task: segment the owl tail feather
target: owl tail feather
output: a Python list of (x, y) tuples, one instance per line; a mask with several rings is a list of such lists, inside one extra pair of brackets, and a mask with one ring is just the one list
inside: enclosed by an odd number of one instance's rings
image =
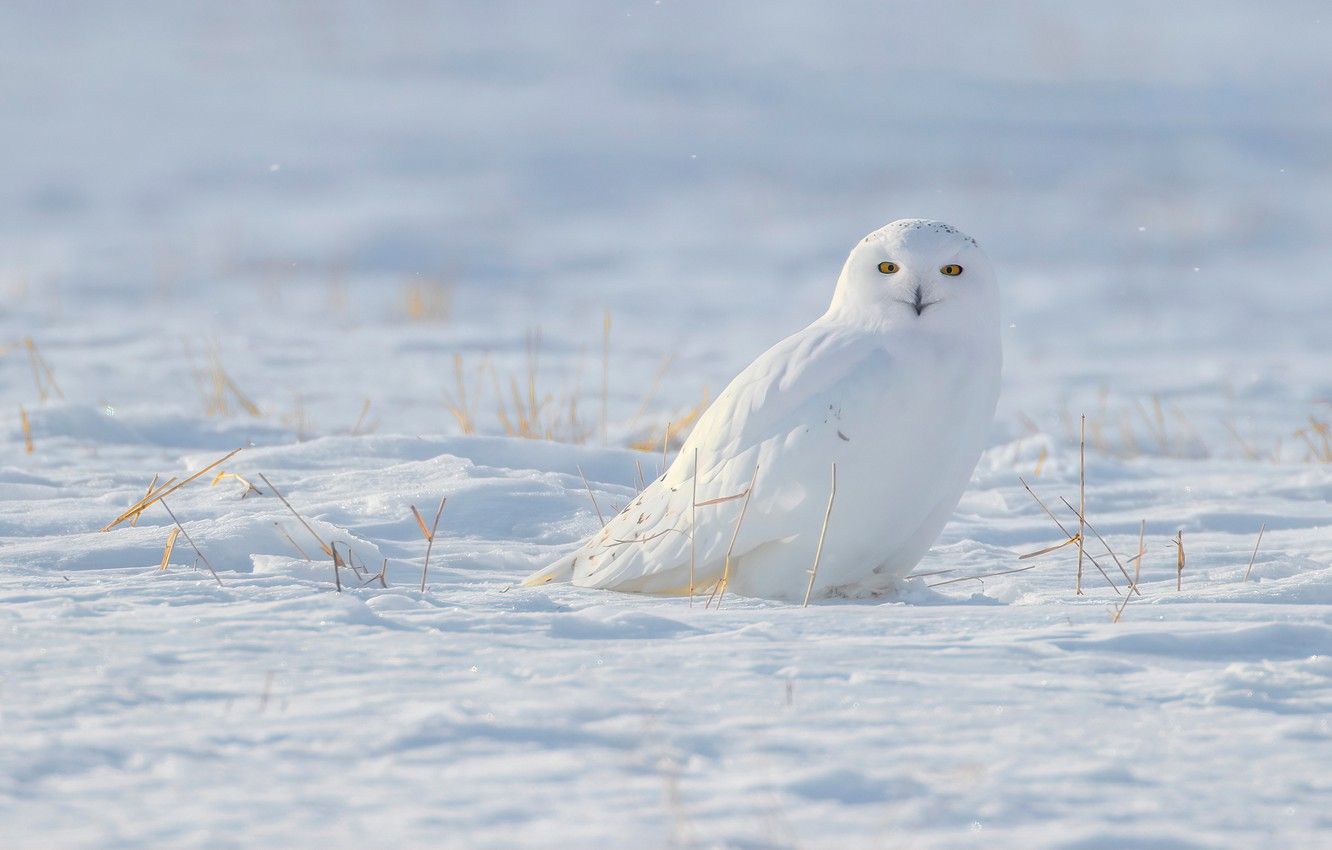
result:
[(522, 587), (535, 587), (557, 582), (566, 582), (571, 580), (573, 576), (573, 566), (575, 554), (571, 553), (533, 574), (522, 582)]

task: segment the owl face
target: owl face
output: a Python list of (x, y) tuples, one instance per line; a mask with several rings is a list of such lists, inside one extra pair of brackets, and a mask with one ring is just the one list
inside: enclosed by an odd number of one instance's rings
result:
[(997, 289), (991, 264), (974, 240), (945, 223), (927, 220), (911, 219), (896, 221), (868, 235), (851, 252), (841, 274), (830, 310), (847, 319), (895, 327), (964, 331), (998, 321)]

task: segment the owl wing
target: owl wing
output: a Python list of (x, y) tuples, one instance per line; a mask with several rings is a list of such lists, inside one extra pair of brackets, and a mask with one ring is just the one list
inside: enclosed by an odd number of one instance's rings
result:
[[(790, 518), (809, 498), (824, 499), (827, 472), (821, 459), (812, 468), (804, 440), (814, 422), (826, 421), (823, 399), (835, 394), (838, 386), (871, 371), (878, 377), (890, 372), (890, 361), (876, 336), (819, 322), (776, 344), (741, 372), (702, 416), (666, 474), (656, 480), (579, 549), (527, 580), (529, 585), (567, 578), (577, 585), (662, 594), (683, 594), (705, 588), (720, 578), (741, 511), (746, 514), (731, 554), (736, 558), (764, 543), (791, 538)], [(752, 481), (754, 496), (745, 504)]]

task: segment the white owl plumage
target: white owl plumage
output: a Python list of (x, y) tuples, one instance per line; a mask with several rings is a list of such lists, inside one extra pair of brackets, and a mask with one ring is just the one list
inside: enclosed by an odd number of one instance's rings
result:
[(893, 222), (866, 236), (851, 252), (838, 279), (829, 310), (809, 326), (773, 346), (740, 373), (704, 413), (668, 470), (579, 548), (526, 580), (529, 586), (564, 580), (587, 587), (666, 595), (713, 592), (726, 573), (726, 592), (791, 601), (805, 597), (828, 503), (832, 465), (836, 464), (837, 484), (812, 596), (854, 595), (891, 586), (913, 568), (935, 540), (960, 499), (985, 443), (999, 393), (1002, 355), (997, 287), (991, 264), (974, 240), (943, 222), (908, 219)]

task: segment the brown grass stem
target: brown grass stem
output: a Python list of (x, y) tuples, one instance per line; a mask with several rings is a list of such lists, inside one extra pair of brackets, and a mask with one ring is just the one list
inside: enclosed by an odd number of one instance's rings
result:
[(1253, 552), (1247, 567), (1243, 580), (1246, 582), (1249, 580), (1265, 529), (1265, 522), (1261, 524)]
[(160, 571), (164, 571), (167, 569), (174, 546), (181, 529), (177, 527), (173, 527), (168, 536), (164, 549), (160, 565)]
[(1182, 540), (1182, 529), (1177, 531), (1174, 541), (1177, 551), (1177, 591), (1182, 590), (1182, 577), (1186, 562), (1185, 552)]
[(913, 579), (945, 574), (957, 571), (953, 568), (937, 570), (920, 573), (913, 573), (906, 576), (905, 579)]
[(302, 547), (289, 535), (280, 523), (274, 522), (274, 525), (280, 533), (301, 556), (307, 562), (312, 560)]
[(601, 526), (604, 528), (606, 522), (587, 478), (581, 469), (581, 465), (576, 465), (584, 484), (587, 492), (596, 512)]
[(1060, 543), (1040, 549), (1036, 551), (1024, 554), (1019, 556), (1019, 560), (1025, 560), (1047, 554), (1078, 542), (1075, 537), (1072, 537)]
[(1079, 528), (1077, 538), (1078, 553), (1075, 589), (1076, 595), (1083, 595), (1082, 584), (1083, 566), (1085, 547), (1084, 521), (1085, 511), (1085, 452), (1086, 414), (1081, 414), (1080, 447), (1079, 487), (1079, 507), (1077, 511), (1079, 522)]
[[(148, 498), (153, 492), (159, 479), (159, 475), (155, 473), (146, 490), (143, 498)], [(132, 519), (130, 523), (130, 527), (135, 527), (142, 515), (137, 513)], [(169, 484), (175, 481), (174, 477), (167, 482)]]
[[(1132, 583), (1132, 579), (1116, 554), (1104, 538), (1094, 526), (1079, 513), (1079, 520), (1086, 528), (1090, 529), (1097, 538), (1102, 544), (1106, 551), (1112, 558), (1124, 577), (1128, 582)], [(1061, 499), (1068, 508), (1077, 512), (1067, 500), (1061, 497)]]
[(223, 586), (219, 576), (207, 558), (198, 547), (165, 501), (159, 498), (159, 502), (168, 513), (195, 553), (208, 569), (219, 586)]
[(288, 509), (297, 519), (306, 530), (319, 544), (322, 551), (327, 555), (332, 556), (333, 551), (329, 545), (322, 540), (322, 539), (272, 483), (268, 480), (264, 474), (259, 473), (259, 477), (263, 480), (273, 493)]
[[(1071, 541), (1076, 539), (1046, 505), (1023, 478), (1019, 475), (1019, 480), (1027, 491), (1046, 514)], [(1087, 553), (1086, 557), (1098, 570), (1110, 586), (1119, 593), (1118, 589), (1107, 573), (1091, 553)]]
[(748, 495), (748, 489), (739, 493), (728, 496), (720, 497), (696, 503), (698, 507), (702, 507), (711, 506), (741, 499)]
[(987, 578), (1017, 573), (1035, 569), (1038, 565), (1033, 564), (1028, 566), (1008, 570), (1000, 571), (973, 576), (965, 576), (934, 583), (927, 584), (927, 587), (936, 587), (971, 580), (981, 580)]
[(244, 499), (251, 493), (258, 495), (263, 495), (261, 491), (251, 482), (242, 476), (236, 473), (224, 471), (219, 471), (212, 481), (210, 486), (215, 486), (224, 479), (231, 478), (242, 484), (246, 488), (243, 492), (241, 498)]
[[(421, 529), (427, 540), (427, 548), (423, 567), (420, 591), (424, 594), (426, 587), (429, 563), (434, 541), (441, 516), (448, 498), (442, 496), (428, 534), (422, 522)], [(421, 519), (420, 514), (413, 505), (413, 511), (417, 517), (419, 523)]]
[(150, 495), (146, 496), (106, 526), (101, 529), (105, 533), (132, 516), (141, 513), (149, 506), (205, 474), (231, 458), (241, 451), (243, 447), (234, 450), (185, 479), (173, 485), (164, 485), (163, 488)]
[(367, 423), (366, 419), (371, 407), (371, 399), (367, 397), (364, 400), (356, 420), (350, 432), (350, 436), (359, 436), (373, 432), (378, 426), (378, 419)]
[(57, 398), (64, 399), (65, 395), (55, 380), (53, 371), (45, 359), (40, 353), (32, 337), (25, 337), (22, 342), (27, 351), (35, 385), (38, 391), (40, 400), (45, 403), (53, 392)]
[[(759, 467), (757, 462), (749, 486), (746, 490), (746, 494), (725, 556), (723, 574), (714, 591), (718, 608), (720, 608), (725, 590), (729, 583), (730, 570), (733, 551), (741, 526), (746, 515), (748, 506), (755, 484)], [(710, 606), (712, 600), (710, 596), (708, 603)]]
[(669, 421), (663, 433), (662, 449), (661, 474), (663, 477), (667, 470), (667, 462), (671, 431), (671, 424)]
[(657, 394), (664, 376), (673, 362), (673, 354), (666, 354), (655, 373), (649, 389), (642, 399), (638, 408), (631, 419), (627, 430), (632, 432), (640, 421)]
[(1140, 520), (1140, 529), (1138, 554), (1130, 561), (1135, 563), (1134, 574), (1130, 586), (1131, 592), (1125, 595), (1113, 618), (1113, 622), (1119, 622), (1122, 615), (1135, 590), (1139, 596), (1143, 595), (1139, 589), (1142, 560), (1145, 554), (1145, 520)]
[(831, 479), (830, 494), (822, 524), (812, 567), (808, 572), (810, 577), (804, 598), (802, 607), (808, 606), (817, 576), (829, 521), (835, 498), (837, 486), (836, 464), (834, 461), (831, 466)]
[(30, 454), (34, 453), (34, 445), (29, 417), (24, 407), (20, 404), (20, 418), (22, 433), (24, 441), (24, 447), (25, 453)]
[(697, 486), (699, 470), (699, 450), (697, 445), (694, 450), (691, 504), (690, 549), (689, 598), (689, 607), (692, 607), (696, 588), (696, 536), (697, 526), (696, 513), (698, 504), (697, 497)]

